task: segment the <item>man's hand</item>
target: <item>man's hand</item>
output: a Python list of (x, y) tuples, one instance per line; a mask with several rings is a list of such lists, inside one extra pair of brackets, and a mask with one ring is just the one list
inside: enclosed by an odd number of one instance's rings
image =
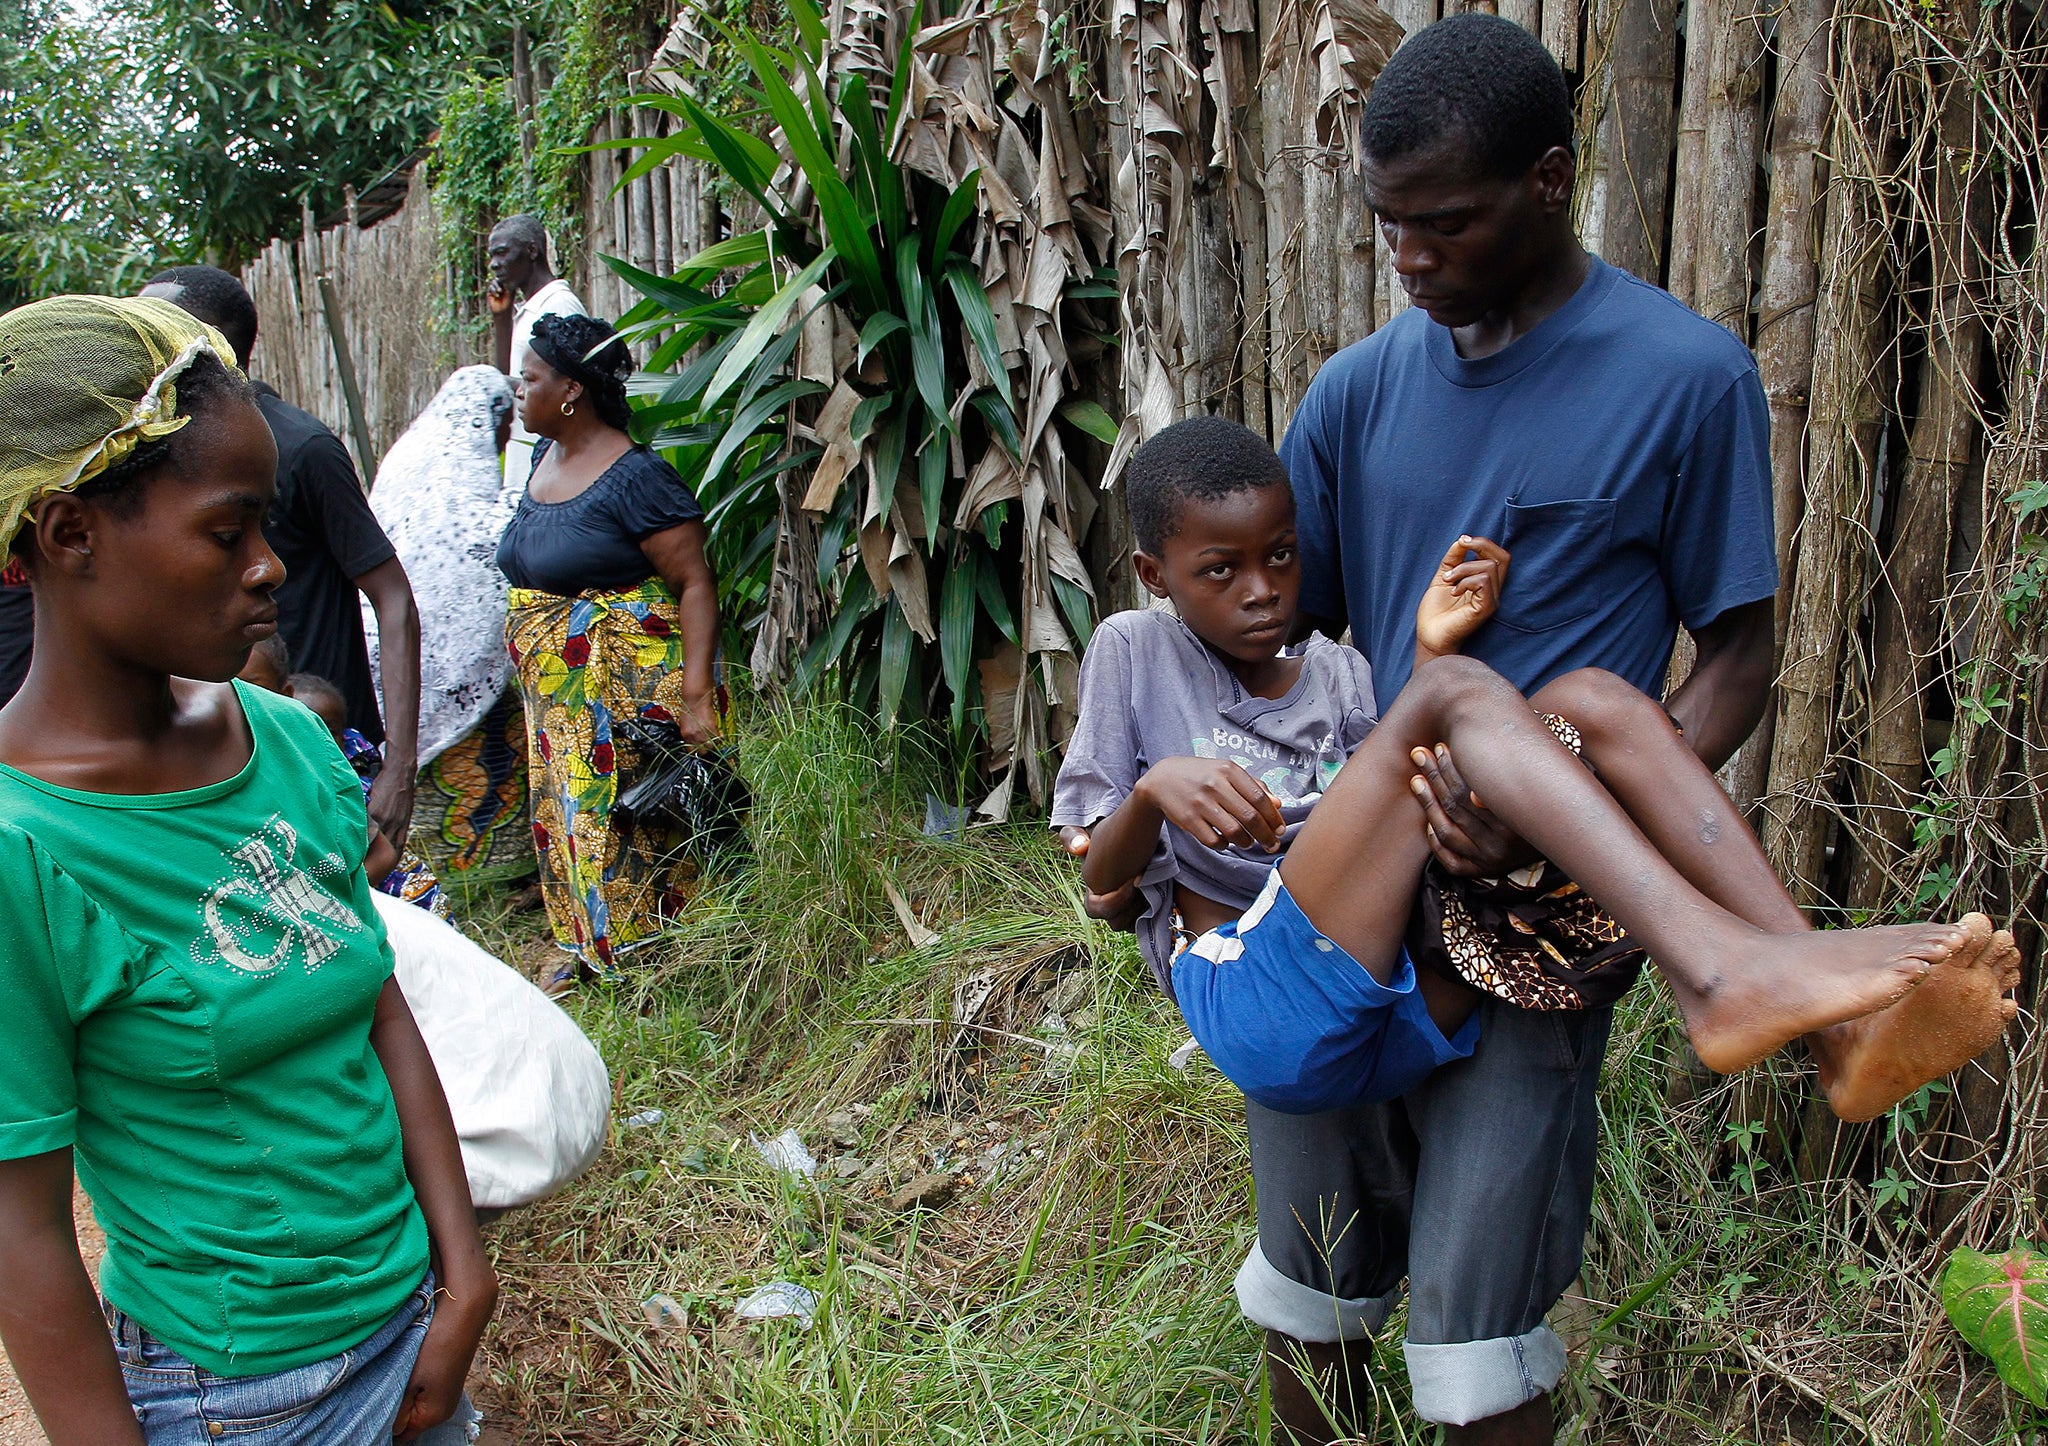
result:
[(1430, 846), (1438, 862), (1453, 876), (1497, 878), (1535, 862), (1542, 856), (1483, 807), (1457, 771), (1447, 746), (1440, 743), (1434, 753), (1417, 747), (1410, 756), (1418, 771), (1410, 786), (1424, 812)]
[(486, 301), (489, 313), (494, 317), (508, 312), (514, 305), (512, 294), (496, 277), (491, 277), (487, 283), (486, 292)]
[(487, 1325), (496, 1296), (496, 1279), (488, 1278), (458, 1297), (442, 1292), (404, 1393), (393, 1431), (396, 1440), (407, 1441), (451, 1418), (461, 1397), (468, 1372)]
[(367, 803), (370, 818), (398, 854), (403, 854), (409, 833), (415, 800), (417, 770), (406, 760), (387, 759), (372, 786)]
[(1456, 653), (1470, 636), (1497, 611), (1510, 560), (1508, 552), (1490, 539), (1461, 535), (1440, 563), (1417, 609), (1417, 649), (1436, 656)]
[[(1084, 913), (1089, 917), (1106, 923), (1118, 930), (1128, 932), (1133, 930), (1144, 903), (1138, 891), (1139, 878), (1135, 876), (1116, 888), (1104, 893), (1097, 893), (1084, 887)], [(1062, 847), (1076, 860), (1085, 859), (1092, 838), (1087, 830), (1071, 826), (1064, 826), (1059, 830)]]
[(1227, 760), (1175, 756), (1155, 764), (1139, 781), (1134, 792), (1198, 842), (1219, 850), (1231, 844), (1277, 852), (1285, 825), (1278, 801), (1240, 766)]

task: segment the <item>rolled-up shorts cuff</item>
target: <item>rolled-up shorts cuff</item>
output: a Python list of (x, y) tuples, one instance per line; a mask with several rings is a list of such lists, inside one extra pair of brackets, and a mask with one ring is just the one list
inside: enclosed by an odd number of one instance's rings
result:
[(1521, 1335), (1447, 1344), (1403, 1344), (1415, 1411), (1425, 1420), (1448, 1425), (1465, 1425), (1509, 1412), (1554, 1389), (1566, 1370), (1566, 1353), (1561, 1339), (1545, 1325)]
[(1331, 1343), (1374, 1339), (1399, 1299), (1399, 1290), (1379, 1298), (1344, 1299), (1316, 1290), (1283, 1274), (1268, 1259), (1256, 1240), (1235, 1278), (1235, 1292), (1243, 1315), (1254, 1324), (1304, 1342)]

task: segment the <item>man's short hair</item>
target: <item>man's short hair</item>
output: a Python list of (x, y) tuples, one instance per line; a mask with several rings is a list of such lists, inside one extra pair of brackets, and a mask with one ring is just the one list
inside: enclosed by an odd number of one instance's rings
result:
[(183, 310), (218, 329), (236, 353), (236, 359), (245, 369), (258, 332), (258, 312), (247, 290), (234, 274), (208, 265), (180, 265), (162, 271), (152, 278), (148, 285), (175, 285), (181, 289), (176, 302)]
[(1425, 151), (1447, 138), (1465, 148), (1483, 174), (1507, 178), (1524, 172), (1553, 147), (1574, 145), (1574, 120), (1569, 89), (1558, 63), (1535, 36), (1512, 21), (1479, 11), (1450, 16), (1421, 30), (1400, 46), (1371, 87), (1362, 121), (1363, 150), (1368, 160), (1386, 164)]
[(530, 214), (520, 213), (504, 218), (493, 227), (492, 237), (503, 236), (517, 244), (531, 247), (536, 257), (545, 265), (548, 259), (548, 239), (545, 229), (539, 219)]
[(1188, 500), (1213, 501), (1238, 492), (1290, 483), (1284, 466), (1264, 438), (1243, 425), (1220, 416), (1204, 415), (1173, 423), (1134, 451), (1126, 473), (1126, 499), (1139, 548), (1156, 557), (1163, 543), (1178, 531), (1180, 509)]

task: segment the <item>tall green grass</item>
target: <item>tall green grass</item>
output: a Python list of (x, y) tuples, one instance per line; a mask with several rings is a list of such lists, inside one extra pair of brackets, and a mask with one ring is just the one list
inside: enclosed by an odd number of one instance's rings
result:
[[(1124, 937), (1084, 918), (1075, 873), (1040, 826), (977, 827), (953, 842), (921, 835), (926, 789), (945, 786), (936, 751), (822, 701), (750, 709), (739, 742), (756, 798), (753, 865), (706, 884), (661, 946), (631, 958), (633, 982), (571, 999), (617, 1080), (617, 1118), (660, 1109), (659, 1126), (616, 1129), (611, 1149), (572, 1191), (493, 1227), (506, 1302), (485, 1354), (491, 1396), (546, 1441), (669, 1443), (1266, 1442), (1255, 1332), (1238, 1317), (1230, 1281), (1254, 1233), (1240, 1098), (1203, 1060), (1183, 1074), (1165, 1063), (1186, 1032)], [(1665, 1102), (1675, 1027), (1662, 995), (1644, 987), (1619, 1012), (1604, 1086), (1600, 1181), (1580, 1300), (1554, 1316), (1574, 1350), (1560, 1397), (1561, 1440), (1592, 1442), (2019, 1442), (2030, 1428), (1982, 1371), (1927, 1330), (1925, 1282), (1909, 1278), (1917, 1216), (1875, 1206), (1863, 1184), (1802, 1185), (1724, 1084), (1677, 1108)], [(749, 1140), (795, 1126), (822, 1155), (826, 1116), (859, 1107), (857, 1156), (883, 1178), (797, 1180), (768, 1170)], [(736, 1322), (731, 1307), (751, 1287), (778, 1278), (806, 1285), (821, 1297), (816, 1325)], [(1382, 1347), (1380, 1442), (1435, 1440), (1407, 1406), (1396, 1314)], [(894, 1212), (888, 1192), (941, 1162), (964, 1177), (943, 1208)], [(537, 918), (474, 899), (469, 924), (512, 955), (533, 937)], [(974, 1030), (953, 1022), (955, 986), (974, 978), (990, 986)], [(937, 939), (912, 948), (890, 890)], [(640, 1303), (660, 1293), (681, 1319), (651, 1328)], [(1048, 1032), (1053, 1002), (1066, 1005), (1064, 1033)]]

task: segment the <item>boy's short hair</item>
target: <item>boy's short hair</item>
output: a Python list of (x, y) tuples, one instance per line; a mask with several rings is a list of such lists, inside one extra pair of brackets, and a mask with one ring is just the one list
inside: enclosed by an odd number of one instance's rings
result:
[(220, 268), (206, 265), (179, 265), (160, 271), (147, 285), (175, 285), (182, 289), (174, 304), (220, 331), (235, 351), (238, 364), (246, 370), (258, 330), (258, 314), (252, 298), (238, 277)]
[(261, 655), (276, 672), (281, 679), (289, 680), (291, 673), (289, 649), (281, 633), (273, 633), (254, 644), (251, 655)]
[(289, 675), (289, 695), (317, 711), (319, 702), (327, 702), (339, 706), (342, 711), (346, 711), (346, 699), (339, 686), (323, 676), (309, 672), (300, 672)]
[(1213, 501), (1240, 491), (1290, 485), (1284, 466), (1265, 439), (1239, 423), (1213, 414), (1174, 422), (1134, 451), (1126, 472), (1126, 499), (1139, 549), (1157, 557), (1163, 542), (1177, 533), (1180, 508), (1186, 500)]
[(1573, 147), (1575, 121), (1568, 84), (1556, 60), (1537, 38), (1511, 20), (1479, 12), (1454, 14), (1417, 32), (1396, 51), (1373, 84), (1362, 115), (1362, 145), (1367, 159), (1384, 164), (1398, 161), (1450, 138), (1462, 144), (1480, 173), (1500, 178), (1520, 175), (1553, 147)]

